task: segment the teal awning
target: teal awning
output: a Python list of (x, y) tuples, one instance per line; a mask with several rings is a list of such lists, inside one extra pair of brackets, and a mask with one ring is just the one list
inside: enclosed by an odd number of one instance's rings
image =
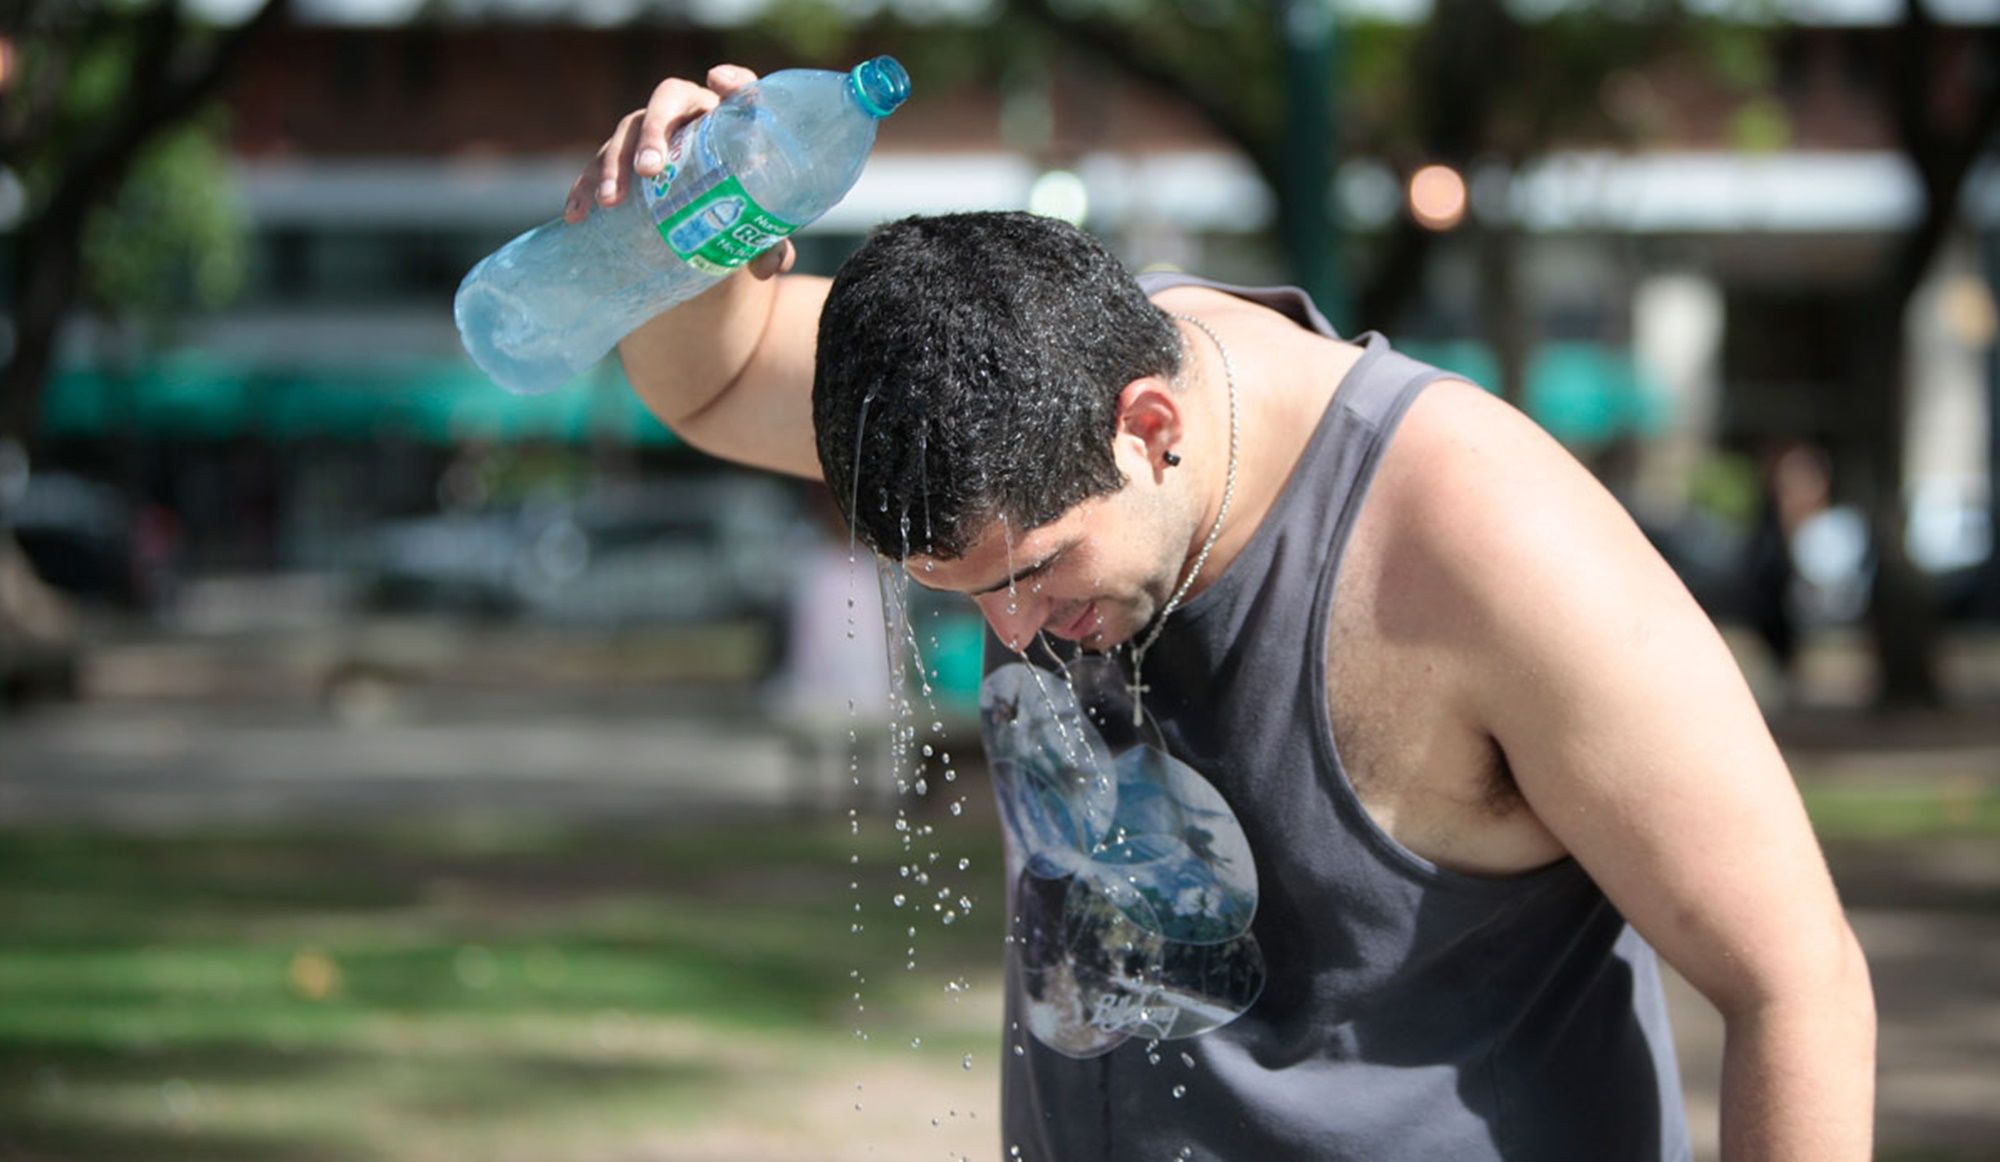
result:
[(257, 367), (192, 350), (164, 354), (127, 373), (97, 368), (68, 369), (54, 377), (43, 411), (43, 430), (51, 436), (104, 435), (128, 431), (192, 438), (256, 435), (279, 439), (322, 437), (357, 440), (398, 437), (434, 442), (546, 439), (576, 443), (604, 439), (664, 447), (677, 441), (641, 404), (612, 359), (563, 388), (542, 396), (522, 397), (504, 392), (470, 364), (439, 360), (305, 369)]
[[(1668, 416), (1663, 394), (1647, 385), (1631, 353), (1596, 342), (1552, 341), (1538, 345), (1528, 364), (1525, 411), (1560, 441), (1571, 444), (1599, 444), (1621, 436), (1655, 434)], [(1397, 343), (1397, 347), (1410, 356), (1452, 371), (1491, 391), (1498, 390), (1498, 362), (1484, 344), (1468, 341)]]
[[(556, 392), (524, 398), (501, 390), (468, 362), (444, 360), (305, 369), (258, 367), (190, 350), (167, 353), (126, 374), (95, 367), (58, 373), (44, 408), (44, 431), (51, 435), (104, 435), (128, 430), (190, 438), (256, 435), (279, 439), (322, 437), (363, 440), (392, 436), (435, 442), (548, 439), (577, 443), (603, 439), (653, 446), (671, 446), (677, 439), (643, 407), (613, 358)], [(1572, 444), (1600, 443), (1622, 435), (1655, 433), (1666, 416), (1663, 398), (1646, 386), (1630, 353), (1593, 342), (1541, 343), (1529, 363), (1527, 413), (1558, 438)], [(1485, 345), (1468, 341), (1399, 343), (1404, 352), (1453, 371), (1493, 391), (1498, 365)]]

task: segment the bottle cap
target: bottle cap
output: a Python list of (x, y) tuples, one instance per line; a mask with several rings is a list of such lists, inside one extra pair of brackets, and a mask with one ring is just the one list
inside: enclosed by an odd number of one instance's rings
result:
[(911, 85), (908, 73), (894, 57), (883, 55), (856, 65), (851, 73), (853, 91), (866, 112), (879, 119), (889, 116), (908, 98)]

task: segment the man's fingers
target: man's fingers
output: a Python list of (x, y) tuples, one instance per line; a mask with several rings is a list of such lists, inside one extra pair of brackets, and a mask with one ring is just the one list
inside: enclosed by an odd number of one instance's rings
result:
[(641, 176), (652, 176), (664, 169), (668, 137), (682, 125), (713, 109), (721, 97), (713, 90), (676, 78), (663, 82), (657, 86), (644, 111), (631, 157), (632, 171)]
[(617, 206), (629, 192), (631, 178), (655, 176), (664, 170), (669, 136), (689, 121), (709, 112), (724, 98), (758, 79), (754, 71), (735, 65), (719, 65), (709, 70), (707, 88), (677, 77), (658, 84), (644, 108), (623, 117), (594, 160), (568, 192), (563, 212), (564, 220), (577, 223), (587, 217), (594, 205)]
[(721, 97), (726, 98), (738, 90), (758, 80), (756, 72), (742, 66), (731, 64), (719, 64), (709, 70), (706, 80), (709, 88)]
[(640, 115), (637, 111), (620, 120), (613, 133), (569, 190), (562, 215), (567, 222), (582, 221), (596, 204), (615, 205), (620, 192), (620, 159), (629, 152), (628, 142)]

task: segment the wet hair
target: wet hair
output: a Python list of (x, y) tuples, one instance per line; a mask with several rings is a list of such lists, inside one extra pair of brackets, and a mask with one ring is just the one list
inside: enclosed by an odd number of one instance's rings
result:
[(1053, 521), (1084, 500), (1118, 491), (1126, 482), (1112, 455), (1119, 394), (1133, 379), (1179, 374), (1179, 333), (1118, 261), (1091, 236), (1056, 220), (1020, 213), (976, 213), (910, 218), (880, 228), (840, 269), (820, 318), (812, 413), (826, 483), (858, 537), (889, 560), (920, 554), (949, 559), (960, 557), (997, 519), (1017, 534)]

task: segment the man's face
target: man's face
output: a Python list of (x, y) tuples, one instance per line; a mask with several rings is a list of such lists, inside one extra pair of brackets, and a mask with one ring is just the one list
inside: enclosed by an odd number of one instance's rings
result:
[(1081, 643), (1087, 649), (1105, 650), (1134, 636), (1156, 614), (1177, 579), (1185, 553), (1185, 534), (1174, 536), (1171, 516), (1159, 497), (1129, 485), (1115, 494), (1084, 501), (1053, 522), (1026, 532), (1010, 532), (1001, 521), (989, 526), (962, 557), (948, 561), (921, 556), (910, 558), (904, 567), (920, 585), (971, 595), (999, 639), (1014, 650), (1026, 650), (1039, 632)]

